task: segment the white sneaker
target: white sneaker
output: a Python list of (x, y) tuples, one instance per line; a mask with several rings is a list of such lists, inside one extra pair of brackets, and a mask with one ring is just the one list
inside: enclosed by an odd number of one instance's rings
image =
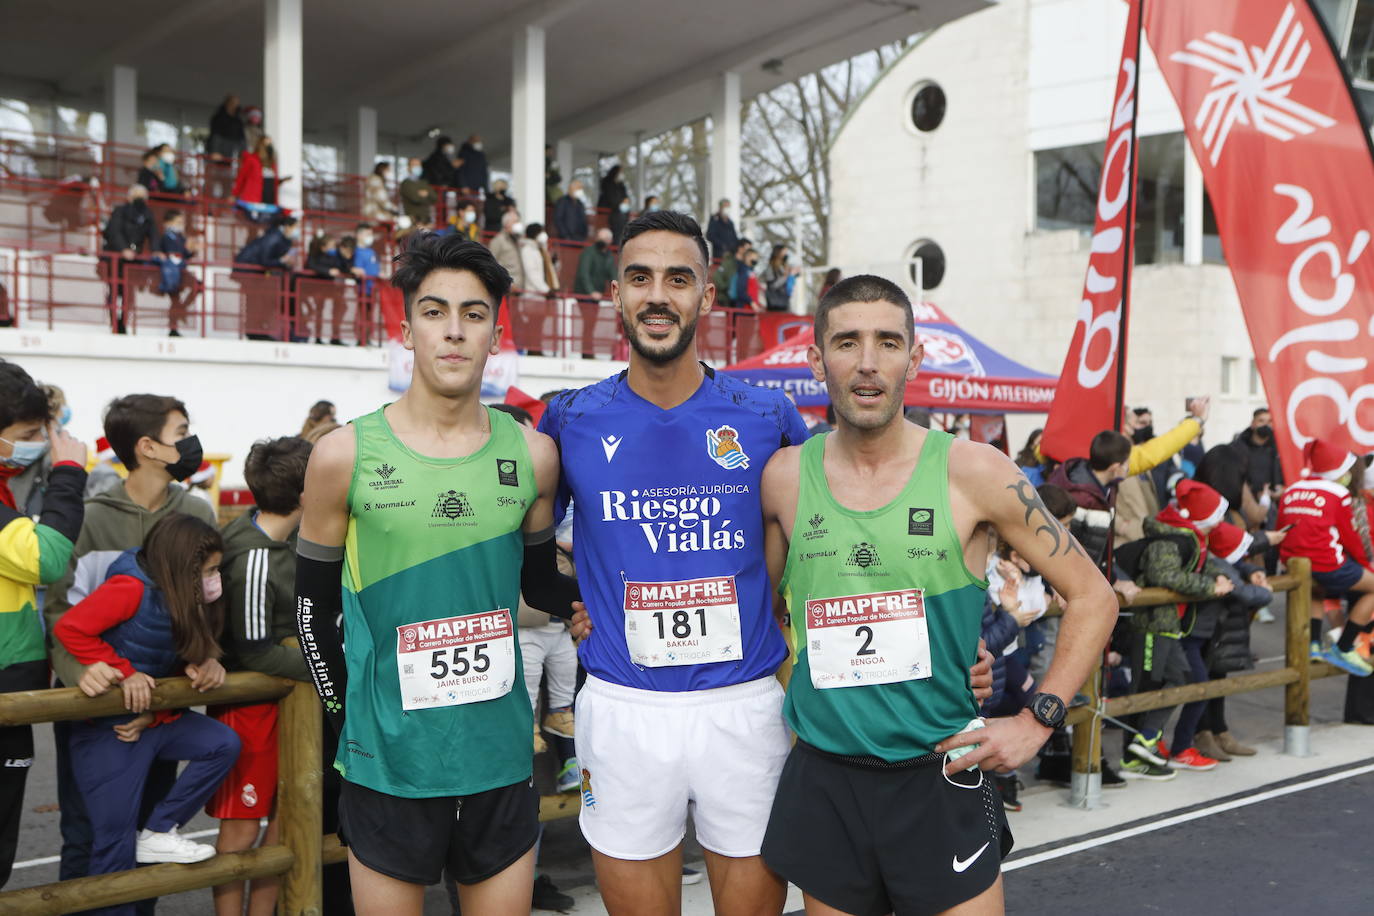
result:
[(1268, 607), (1262, 607), (1258, 612), (1256, 620), (1260, 623), (1272, 623), (1276, 620), (1275, 616)]
[(216, 855), (214, 847), (209, 845), (195, 842), (180, 836), (175, 827), (166, 833), (156, 833), (144, 828), (139, 834), (136, 843), (136, 861), (140, 864), (167, 863), (188, 864), (206, 860)]

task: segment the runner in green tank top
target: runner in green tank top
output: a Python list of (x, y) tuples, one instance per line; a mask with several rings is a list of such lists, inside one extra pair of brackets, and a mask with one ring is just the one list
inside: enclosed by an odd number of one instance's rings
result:
[[(298, 618), (302, 647), (331, 724), (341, 733), (336, 767), (345, 778), (339, 807), (341, 836), (348, 845), (354, 904), (358, 913), (421, 913), (425, 888), (447, 872), (458, 882), (463, 909), (486, 914), (524, 914), (530, 911), (538, 801), (532, 782), (531, 708), (523, 683), (514, 614), (522, 594), (531, 606), (566, 619), (573, 614), (576, 583), (556, 570), (551, 501), (557, 485), (558, 457), (552, 440), (479, 403), (483, 365), (500, 347), (499, 307), (511, 280), (484, 246), (456, 237), (424, 233), (407, 246), (392, 282), (405, 294), (404, 343), (415, 355), (411, 386), (400, 399), (321, 439), (313, 450), (306, 477), (297, 572)], [(333, 621), (341, 614), (343, 643)]]
[[(907, 423), (901, 413), (906, 384), (915, 379), (924, 350), (915, 340), (911, 304), (899, 287), (876, 276), (858, 276), (835, 285), (819, 304), (809, 362), (816, 378), (825, 383), (838, 420), (834, 433), (776, 452), (763, 474), (762, 493), (770, 571), (791, 615), (794, 663), (784, 711), (799, 739), (783, 771), (763, 848), (766, 863), (804, 890), (808, 913), (944, 912), (1001, 913), (1000, 859), (1011, 849), (1002, 806), (983, 770), (1011, 771), (1035, 754), (1065, 713), (1065, 701), (1084, 681), (1110, 634), (1118, 607), (1113, 592), (1081, 548), (1043, 506), (1033, 487), (1001, 451)], [(1052, 583), (1067, 602), (1054, 663), (1030, 708), (1011, 718), (981, 721), (967, 672), (978, 651), (986, 582), (973, 571), (985, 569), (989, 528), (1010, 544)]]

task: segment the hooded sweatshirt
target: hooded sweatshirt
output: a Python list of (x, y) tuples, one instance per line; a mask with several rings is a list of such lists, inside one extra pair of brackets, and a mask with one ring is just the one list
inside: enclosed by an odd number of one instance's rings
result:
[(37, 522), (10, 505), (0, 505), (0, 669), (24, 662), (43, 661), (45, 657), (42, 628), (36, 605), (36, 586), (58, 580), (69, 565), (74, 543), (82, 526), (81, 494), (85, 483), (85, 471), (74, 463), (63, 462), (52, 469), (43, 513)]
[(86, 500), (84, 521), (65, 575), (48, 590), (44, 611), (50, 658), (55, 675), (66, 685), (76, 685), (85, 669), (62, 645), (51, 638), (57, 623), (71, 606), (89, 595), (106, 580), (108, 568), (122, 552), (142, 545), (149, 530), (166, 515), (175, 512), (191, 515), (214, 525), (214, 509), (175, 483), (169, 483), (165, 500), (156, 511), (151, 512), (133, 502), (122, 481), (111, 489)]
[(247, 670), (304, 681), (310, 680), (310, 672), (299, 648), (280, 645), (284, 638), (297, 635), (295, 589), (297, 531), (285, 541), (274, 540), (257, 525), (257, 511), (251, 511), (231, 521), (223, 531), (225, 549), (221, 566), (226, 598), (226, 666), (233, 670)]

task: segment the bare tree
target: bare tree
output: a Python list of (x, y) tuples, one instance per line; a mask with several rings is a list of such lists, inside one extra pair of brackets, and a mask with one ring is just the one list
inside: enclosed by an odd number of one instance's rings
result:
[[(800, 213), (802, 230), (802, 259), (809, 264), (827, 263), (829, 243), (829, 147), (846, 114), (911, 41), (906, 38), (795, 79), (743, 102), (741, 117), (741, 213), (757, 216)], [(641, 144), (646, 192), (661, 196), (664, 206), (700, 214), (709, 208), (705, 200), (709, 155), (710, 119), (703, 118), (647, 139)], [(760, 244), (791, 241), (793, 222), (760, 222), (754, 240)], [(618, 160), (633, 174), (641, 165), (633, 148), (603, 162), (603, 169)]]

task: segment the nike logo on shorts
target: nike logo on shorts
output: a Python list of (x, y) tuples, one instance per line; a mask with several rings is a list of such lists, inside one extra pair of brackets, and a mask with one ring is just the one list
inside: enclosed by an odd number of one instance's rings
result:
[(957, 856), (953, 856), (952, 867), (955, 873), (962, 873), (968, 869), (981, 855), (986, 850), (991, 842), (984, 844), (982, 847), (969, 857), (961, 861)]

